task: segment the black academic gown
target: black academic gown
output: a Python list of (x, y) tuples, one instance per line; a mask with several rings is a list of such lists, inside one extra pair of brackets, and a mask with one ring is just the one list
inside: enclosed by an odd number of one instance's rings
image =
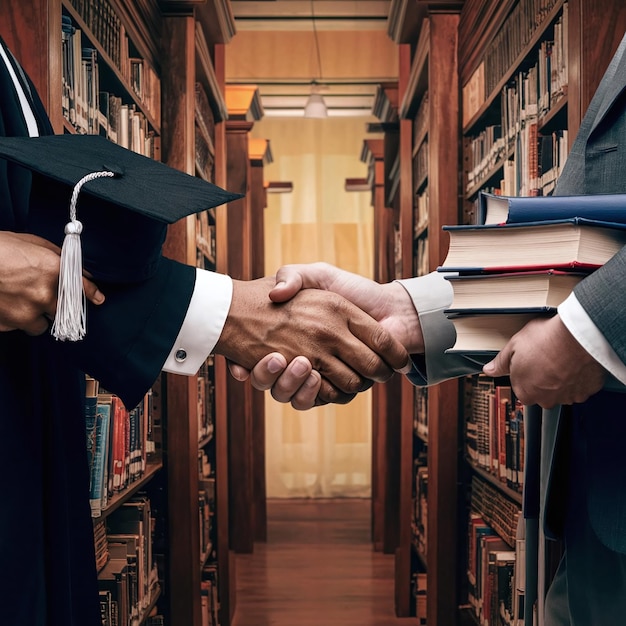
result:
[[(95, 565), (92, 523), (88, 501), (88, 478), (83, 404), (85, 371), (99, 379), (104, 387), (121, 396), (128, 408), (134, 406), (154, 382), (180, 329), (194, 288), (195, 269), (162, 258), (140, 279), (130, 283), (115, 280), (115, 275), (100, 286), (108, 299), (102, 307), (89, 307), (86, 340), (72, 344), (54, 341), (49, 334), (31, 338), (20, 331), (0, 333), (0, 622), (9, 626), (100, 626), (100, 620)], [(31, 193), (30, 173), (0, 159), (0, 230), (43, 233), (33, 217), (46, 209), (39, 196)], [(11, 77), (0, 62), (0, 135), (28, 135)], [(38, 120), (40, 135), (53, 132), (31, 81), (20, 73)], [(117, 241), (119, 232), (113, 227), (102, 234), (116, 259), (118, 250), (128, 246)], [(64, 219), (59, 219), (59, 235), (47, 237), (61, 243)], [(136, 268), (142, 261), (127, 251), (129, 264)], [(106, 274), (106, 267), (86, 266), (91, 272)], [(97, 262), (107, 265), (100, 254)]]

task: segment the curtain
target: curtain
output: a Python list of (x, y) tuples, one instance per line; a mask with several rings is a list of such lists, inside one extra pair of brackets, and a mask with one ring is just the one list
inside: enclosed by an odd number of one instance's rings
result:
[[(325, 261), (371, 278), (373, 270), (373, 212), (370, 192), (345, 192), (345, 178), (365, 178), (368, 168), (359, 158), (365, 134), (365, 118), (289, 119), (267, 118), (255, 124), (252, 136), (269, 139), (274, 161), (264, 169), (265, 181), (292, 181), (294, 192), (287, 194), (269, 194), (265, 216), (265, 273), (270, 274), (283, 264)], [(266, 395), (266, 476), (268, 497), (369, 497), (371, 490), (371, 391), (361, 394), (348, 405), (318, 407), (306, 412), (298, 412)]]

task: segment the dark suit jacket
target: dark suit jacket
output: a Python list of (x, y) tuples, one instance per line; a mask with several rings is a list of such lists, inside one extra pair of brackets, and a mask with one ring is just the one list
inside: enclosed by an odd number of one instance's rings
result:
[[(136, 405), (157, 377), (182, 324), (195, 283), (195, 269), (163, 258), (150, 278), (137, 284), (102, 284), (106, 304), (89, 308), (86, 340), (73, 344), (55, 342), (48, 334), (33, 338), (19, 331), (0, 333), (0, 546), (2, 623), (13, 626), (100, 626), (93, 542), (93, 529), (88, 502), (88, 481), (83, 404), (85, 371), (100, 380), (104, 387), (121, 396), (128, 408)], [(30, 193), (30, 176), (25, 170), (0, 160), (0, 230), (30, 232), (33, 197)], [(0, 62), (0, 135), (27, 135), (24, 117), (5, 63)], [(13, 62), (38, 119), (41, 135), (52, 131), (34, 87)], [(115, 250), (116, 229), (104, 234)]]
[[(586, 113), (557, 185), (556, 195), (617, 193), (626, 193), (626, 36), (622, 41)], [(615, 551), (626, 553), (626, 456), (623, 451), (626, 432), (626, 394), (602, 392), (574, 410), (582, 416), (582, 428), (577, 435), (585, 439), (586, 455), (585, 464), (586, 484), (581, 486), (580, 505), (586, 506), (593, 527), (602, 542)], [(579, 284), (574, 290), (578, 300), (622, 361), (626, 363), (626, 246), (606, 264)], [(549, 490), (547, 495), (546, 522), (548, 532), (559, 530), (559, 507), (549, 505), (558, 501), (562, 485), (548, 477)], [(552, 469), (560, 466), (557, 429), (553, 430), (556, 439), (543, 442), (543, 447), (552, 452)]]

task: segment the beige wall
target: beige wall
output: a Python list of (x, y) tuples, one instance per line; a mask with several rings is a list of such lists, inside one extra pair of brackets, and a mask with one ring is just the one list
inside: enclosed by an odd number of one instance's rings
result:
[[(271, 273), (284, 263), (298, 263), (324, 260), (351, 271), (371, 277), (373, 264), (373, 215), (369, 192), (345, 192), (345, 178), (366, 177), (366, 166), (359, 158), (365, 133), (365, 120), (361, 119), (278, 119), (268, 118), (256, 123), (251, 135), (270, 139), (274, 162), (265, 168), (265, 180), (292, 181), (294, 189), (292, 194), (268, 194), (268, 206), (265, 212), (266, 273)], [(369, 496), (371, 463), (371, 393), (366, 391), (348, 405), (319, 407), (308, 412), (298, 412), (276, 402), (267, 394), (266, 406), (267, 434), (267, 488), (269, 497)]]

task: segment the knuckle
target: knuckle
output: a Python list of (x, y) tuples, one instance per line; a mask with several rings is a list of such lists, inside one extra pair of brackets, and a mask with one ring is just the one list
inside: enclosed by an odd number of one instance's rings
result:
[(363, 387), (368, 381), (355, 373), (352, 373), (347, 375), (340, 388), (345, 392), (349, 394), (355, 394), (362, 390)]
[(277, 402), (284, 403), (288, 403), (291, 401), (291, 397), (286, 394), (281, 390), (275, 387), (272, 387), (270, 392), (272, 396)]

